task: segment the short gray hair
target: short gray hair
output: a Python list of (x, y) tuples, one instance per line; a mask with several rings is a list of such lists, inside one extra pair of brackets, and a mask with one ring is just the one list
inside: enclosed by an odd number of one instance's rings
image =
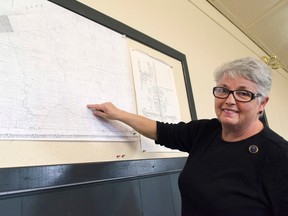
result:
[(258, 86), (258, 90), (260, 94), (264, 97), (268, 96), (271, 88), (272, 80), (271, 76), (272, 76), (271, 70), (268, 65), (263, 62), (263, 61), (250, 57), (245, 57), (247, 58), (242, 58), (227, 62), (221, 65), (217, 68), (216, 69), (214, 73), (214, 77), (216, 84), (220, 84), (219, 83), (224, 76), (225, 75), (227, 75), (233, 78), (240, 77), (242, 77), (253, 82)]

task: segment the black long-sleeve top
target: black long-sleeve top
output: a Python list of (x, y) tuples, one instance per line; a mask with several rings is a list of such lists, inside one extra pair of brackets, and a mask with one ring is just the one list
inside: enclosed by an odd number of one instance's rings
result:
[(182, 202), (182, 216), (280, 216), (288, 215), (288, 142), (266, 126), (261, 132), (251, 137), (241, 141), (233, 142), (226, 142), (222, 140), (221, 135), (222, 128), (220, 122), (216, 119), (211, 120), (204, 120), (192, 121), (188, 123), (168, 124), (157, 122), (157, 130), (158, 138), (157, 143), (173, 149), (177, 149), (189, 153), (186, 164), (179, 177), (179, 186)]

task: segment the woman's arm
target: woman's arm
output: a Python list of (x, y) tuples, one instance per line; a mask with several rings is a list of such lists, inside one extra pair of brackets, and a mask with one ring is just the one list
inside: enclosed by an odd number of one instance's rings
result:
[(117, 120), (122, 122), (128, 125), (142, 135), (152, 139), (155, 140), (157, 139), (157, 132), (156, 121), (152, 120), (148, 118), (131, 113), (121, 110), (108, 101), (107, 103), (99, 104), (88, 104), (87, 107), (93, 111), (94, 115), (100, 117), (111, 120)]

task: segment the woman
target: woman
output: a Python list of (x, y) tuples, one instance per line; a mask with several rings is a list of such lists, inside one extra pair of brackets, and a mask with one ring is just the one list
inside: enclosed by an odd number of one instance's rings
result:
[(93, 111), (96, 116), (121, 121), (129, 125), (143, 135), (155, 140), (158, 144), (189, 153), (186, 164), (179, 177), (179, 185), (182, 201), (182, 215), (208, 216), (260, 216), (269, 215), (278, 216), (288, 215), (288, 142), (266, 126), (259, 120), (269, 99), (269, 93), (271, 85), (271, 72), (268, 66), (259, 60), (251, 58), (242, 58), (224, 64), (215, 71), (216, 87), (212, 88), (215, 99), (215, 112), (218, 119), (192, 121), (188, 123), (169, 124), (156, 121), (120, 110), (110, 103), (87, 105)]

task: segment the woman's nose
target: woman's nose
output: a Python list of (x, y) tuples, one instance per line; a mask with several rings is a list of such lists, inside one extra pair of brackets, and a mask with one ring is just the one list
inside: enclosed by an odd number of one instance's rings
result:
[(231, 92), (226, 99), (225, 103), (230, 104), (236, 104), (236, 101), (232, 92)]

